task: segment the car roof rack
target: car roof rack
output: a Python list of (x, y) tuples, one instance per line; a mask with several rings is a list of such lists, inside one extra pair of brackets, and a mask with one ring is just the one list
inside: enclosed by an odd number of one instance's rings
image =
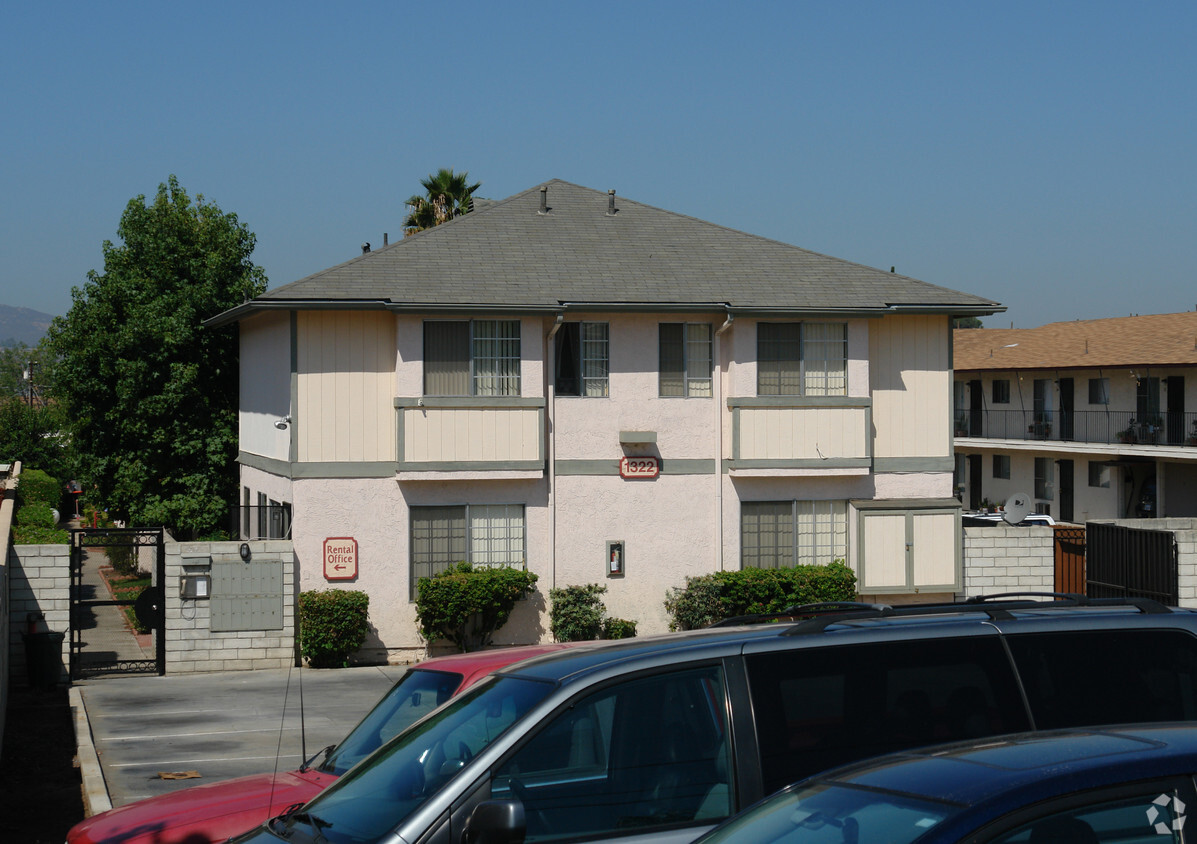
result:
[(1010, 592), (975, 596), (956, 602), (897, 605), (850, 602), (820, 602), (791, 606), (778, 613), (753, 614), (724, 619), (709, 626), (718, 627), (789, 621), (794, 621), (781, 635), (803, 635), (820, 632), (837, 623), (875, 618), (904, 617), (958, 613), (984, 613), (992, 620), (1007, 620), (1013, 618), (1012, 612), (1019, 610), (1037, 610), (1067, 607), (1133, 607), (1143, 614), (1171, 613), (1173, 609), (1152, 599), (1136, 597), (1093, 598), (1075, 593), (1039, 592)]

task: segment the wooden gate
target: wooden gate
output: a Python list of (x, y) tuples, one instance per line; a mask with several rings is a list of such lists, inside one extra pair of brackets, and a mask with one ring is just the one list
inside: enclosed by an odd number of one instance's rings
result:
[(1090, 522), (1087, 527), (1087, 594), (1091, 597), (1139, 597), (1150, 598), (1170, 606), (1178, 605), (1178, 550), (1175, 535), (1169, 531), (1145, 529)]
[(1086, 594), (1085, 558), (1086, 554), (1086, 529), (1082, 527), (1057, 525), (1054, 529), (1054, 591), (1063, 593)]

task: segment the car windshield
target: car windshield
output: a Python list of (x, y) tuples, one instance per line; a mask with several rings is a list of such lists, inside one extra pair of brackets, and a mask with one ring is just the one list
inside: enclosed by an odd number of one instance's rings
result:
[(850, 844), (876, 842), (891, 844), (909, 844), (961, 809), (956, 805), (887, 792), (832, 784), (818, 783), (810, 786), (781, 792), (749, 809), (701, 839), (700, 844), (719, 842), (752, 841), (756, 844)]
[(318, 766), (319, 771), (341, 775), (389, 740), (451, 698), (462, 682), (463, 674), (428, 670), (416, 668), (408, 671), (348, 735), (345, 739), (332, 750)]
[(303, 811), (282, 819), (283, 830), (276, 823), (274, 831), (290, 840), (303, 840), (302, 836), (332, 844), (367, 844), (384, 836), (455, 777), (473, 758), (513, 725), (552, 690), (551, 684), (510, 677), (489, 679), (472, 688), (399, 735), (307, 804)]

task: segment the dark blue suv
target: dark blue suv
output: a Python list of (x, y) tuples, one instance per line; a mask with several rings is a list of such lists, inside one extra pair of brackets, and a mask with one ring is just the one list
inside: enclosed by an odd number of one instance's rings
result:
[(938, 746), (881, 757), (827, 772), (780, 791), (702, 837), (699, 844), (867, 844), (871, 842), (935, 844), (962, 842), (1084, 844), (1107, 842), (1130, 844), (1183, 841), (1187, 813), (1197, 810), (1193, 776), (1197, 773), (1197, 728), (1188, 724), (1165, 724), (1021, 734)]

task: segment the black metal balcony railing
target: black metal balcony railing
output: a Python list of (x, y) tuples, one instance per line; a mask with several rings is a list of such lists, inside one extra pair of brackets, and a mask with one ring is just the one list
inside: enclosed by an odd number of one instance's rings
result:
[(289, 539), (291, 535), (291, 507), (289, 503), (270, 505), (235, 505), (230, 508), (227, 527), (230, 536), (240, 540), (277, 539)]
[(1145, 416), (1129, 411), (1052, 411), (1048, 412), (991, 410), (957, 411), (955, 415), (955, 437), (974, 437), (994, 439), (1051, 440), (1085, 443), (1112, 444), (1116, 443), (1197, 447), (1197, 412), (1165, 412), (1159, 415)]

